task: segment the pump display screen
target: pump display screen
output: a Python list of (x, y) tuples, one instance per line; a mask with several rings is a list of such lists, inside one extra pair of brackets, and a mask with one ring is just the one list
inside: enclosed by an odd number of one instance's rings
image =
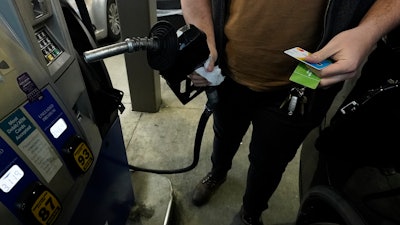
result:
[(13, 165), (0, 179), (0, 188), (3, 192), (7, 193), (21, 180), (24, 175), (24, 173), (22, 169), (17, 165)]

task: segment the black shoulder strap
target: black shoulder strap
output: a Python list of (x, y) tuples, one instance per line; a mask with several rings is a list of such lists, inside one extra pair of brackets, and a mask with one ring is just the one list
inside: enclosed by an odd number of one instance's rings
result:
[(226, 38), (225, 40), (224, 30), (224, 26), (226, 22), (226, 20), (228, 16), (230, 0), (212, 0), (212, 9), (213, 17), (214, 29), (216, 45), (217, 50), (220, 56), (222, 56), (221, 52), (222, 53), (225, 46)]
[(90, 18), (86, 5), (85, 1), (81, 0), (75, 0), (77, 6), (81, 17), (81, 19), (92, 37), (95, 39), (94, 28), (93, 30), (93, 25)]

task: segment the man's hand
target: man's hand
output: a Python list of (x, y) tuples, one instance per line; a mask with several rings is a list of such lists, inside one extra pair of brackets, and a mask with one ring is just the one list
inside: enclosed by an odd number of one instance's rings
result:
[(368, 39), (368, 35), (366, 35), (366, 31), (359, 27), (341, 32), (337, 35), (320, 50), (306, 57), (305, 60), (312, 63), (317, 63), (322, 61), (325, 59), (330, 58), (335, 62), (320, 71), (312, 70), (321, 78), (320, 87), (328, 86), (338, 82), (353, 78), (357, 76), (360, 69), (365, 62), (368, 56), (376, 46), (375, 40)]
[(210, 85), (210, 82), (206, 79), (195, 72), (191, 73), (193, 74), (188, 75), (188, 76), (191, 80), (194, 86), (199, 87), (205, 87)]
[[(194, 86), (199, 87), (203, 87), (208, 86), (212, 83), (205, 78), (200, 75), (194, 71), (194, 72), (187, 76), (191, 79), (191, 80)], [(211, 72), (213, 71), (215, 66), (215, 62), (217, 58), (217, 52), (215, 48), (210, 48), (209, 46), (210, 52), (210, 62), (205, 69), (207, 70), (205, 71)]]
[(332, 58), (335, 62), (317, 73), (321, 77), (320, 86), (326, 86), (348, 79), (355, 77), (369, 55), (376, 46), (376, 43), (385, 35), (400, 24), (400, 0), (376, 0), (363, 18), (358, 26), (352, 29), (340, 33), (336, 36), (323, 48), (319, 51), (305, 58), (305, 60), (314, 63), (321, 62), (323, 59)]

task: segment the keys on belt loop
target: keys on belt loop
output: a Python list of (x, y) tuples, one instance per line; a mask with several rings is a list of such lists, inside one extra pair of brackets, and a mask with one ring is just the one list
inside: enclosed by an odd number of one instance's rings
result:
[(304, 95), (305, 91), (305, 87), (293, 87), (290, 91), (290, 93), (288, 97), (283, 101), (280, 107), (281, 108), (282, 108), (286, 105), (287, 105), (288, 113), (289, 116), (293, 115), (296, 110), (298, 110), (302, 116), (304, 113), (304, 106), (307, 102), (307, 97)]

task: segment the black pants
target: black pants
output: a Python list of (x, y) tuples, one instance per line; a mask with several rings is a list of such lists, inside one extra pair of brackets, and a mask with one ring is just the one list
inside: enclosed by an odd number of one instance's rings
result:
[(341, 87), (317, 91), (312, 101), (313, 108), (303, 116), (297, 115), (289, 116), (286, 107), (281, 109), (280, 105), (288, 95), (289, 90), (284, 90), (269, 92), (255, 92), (227, 78), (218, 88), (220, 100), (214, 112), (214, 148), (211, 158), (213, 165), (212, 171), (217, 176), (225, 176), (232, 165), (232, 160), (242, 140), (242, 139), (251, 124), (253, 129), (249, 149), (250, 166), (248, 170), (246, 190), (243, 199), (243, 205), (246, 211), (253, 213), (258, 217), (268, 206), (268, 202), (279, 183), (287, 165), (294, 157), (303, 140), (309, 132), (321, 122), (335, 95)]

